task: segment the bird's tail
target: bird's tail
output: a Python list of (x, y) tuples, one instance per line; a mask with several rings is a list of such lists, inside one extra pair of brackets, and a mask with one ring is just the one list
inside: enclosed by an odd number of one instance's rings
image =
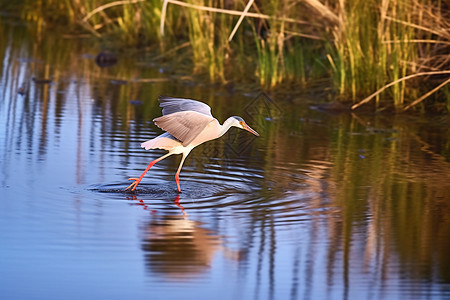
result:
[(144, 148), (145, 148), (145, 150), (153, 149), (154, 147), (154, 139), (150, 139), (152, 140), (149, 140), (145, 142), (141, 143), (141, 147)]
[(178, 140), (168, 133), (167, 132), (157, 137), (141, 143), (141, 147), (147, 149), (145, 150), (154, 149), (160, 149), (169, 150), (169, 151), (175, 147), (180, 146), (181, 144)]

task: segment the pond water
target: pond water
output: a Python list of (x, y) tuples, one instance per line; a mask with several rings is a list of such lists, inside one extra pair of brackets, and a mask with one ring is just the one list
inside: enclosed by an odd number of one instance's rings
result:
[[(450, 146), (448, 117), (438, 116), (423, 118), (389, 114), (329, 113), (314, 108), (315, 99), (326, 90), (305, 91), (294, 96), (269, 96), (259, 91), (239, 91), (195, 82), (186, 74), (139, 53), (119, 55), (117, 64), (107, 68), (97, 66), (94, 59), (102, 47), (89, 41), (38, 32), (29, 37), (30, 28), (23, 25), (0, 22), (0, 295), (1, 299), (379, 299), (450, 299)], [(262, 136), (256, 137), (235, 127), (220, 139), (199, 146), (188, 156), (180, 176), (182, 194), (177, 194), (174, 177), (181, 156), (172, 156), (156, 164), (146, 175), (134, 194), (125, 192), (129, 177), (139, 176), (150, 161), (165, 151), (140, 149), (140, 143), (161, 134), (151, 119), (162, 115), (157, 99), (159, 94), (203, 100), (211, 106), (213, 114), (221, 123), (230, 115), (239, 115)]]

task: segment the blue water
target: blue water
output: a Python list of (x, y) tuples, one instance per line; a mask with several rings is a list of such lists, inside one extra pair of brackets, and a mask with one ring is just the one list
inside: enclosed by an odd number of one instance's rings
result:
[[(0, 299), (422, 299), (450, 299), (450, 262), (448, 258), (450, 226), (450, 198), (448, 142), (448, 120), (442, 117), (421, 121), (401, 117), (326, 113), (309, 108), (314, 99), (307, 96), (269, 96), (254, 90), (231, 93), (223, 88), (172, 77), (158, 66), (146, 67), (132, 55), (120, 56), (118, 65), (105, 69), (96, 66), (93, 58), (99, 48), (93, 43), (47, 37), (38, 48), (23, 29), (4, 26), (0, 80)], [(220, 139), (198, 147), (189, 156), (181, 173), (181, 194), (177, 194), (174, 178), (180, 157), (174, 156), (158, 163), (149, 171), (135, 193), (124, 192), (128, 178), (140, 175), (150, 161), (165, 151), (144, 151), (139, 144), (162, 133), (150, 120), (162, 114), (156, 98), (160, 94), (200, 99), (211, 105), (215, 116), (222, 122), (230, 115), (241, 115), (261, 136), (257, 138), (235, 128)], [(139, 82), (139, 78), (171, 79), (156, 83)], [(42, 79), (51, 78), (51, 83), (38, 82)]]

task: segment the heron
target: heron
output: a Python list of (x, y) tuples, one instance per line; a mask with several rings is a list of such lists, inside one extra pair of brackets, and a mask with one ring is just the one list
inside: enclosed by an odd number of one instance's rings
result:
[(158, 97), (163, 116), (153, 119), (154, 124), (166, 132), (156, 137), (144, 142), (140, 146), (146, 150), (155, 149), (161, 149), (169, 151), (160, 157), (150, 162), (139, 178), (130, 178), (127, 180), (135, 180), (125, 190), (130, 189), (134, 191), (145, 175), (153, 165), (173, 154), (183, 154), (175, 176), (178, 192), (181, 193), (179, 178), (180, 171), (186, 158), (193, 148), (205, 142), (216, 139), (222, 136), (232, 127), (237, 127), (248, 131), (257, 136), (260, 135), (249, 126), (246, 123), (241, 117), (237, 116), (230, 117), (221, 125), (217, 119), (211, 114), (211, 108), (206, 104), (196, 100), (163, 96)]

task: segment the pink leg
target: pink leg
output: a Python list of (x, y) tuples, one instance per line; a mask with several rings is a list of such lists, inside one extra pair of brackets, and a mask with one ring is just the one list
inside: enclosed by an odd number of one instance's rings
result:
[(181, 160), (180, 164), (176, 173), (175, 178), (179, 194), (180, 193), (181, 193), (180, 185), (179, 180), (179, 176), (182, 166), (187, 155), (188, 154), (183, 153), (183, 156)]
[(130, 178), (127, 180), (134, 180), (134, 182), (128, 186), (125, 190), (132, 188), (131, 191), (133, 191), (135, 190), (137, 186), (148, 171), (154, 164), (171, 155), (170, 151), (169, 153), (166, 154), (150, 162), (145, 170), (141, 175), (139, 178)]
[(175, 176), (176, 183), (177, 185), (178, 192), (181, 193), (180, 185), (179, 180), (179, 175), (178, 172)]

